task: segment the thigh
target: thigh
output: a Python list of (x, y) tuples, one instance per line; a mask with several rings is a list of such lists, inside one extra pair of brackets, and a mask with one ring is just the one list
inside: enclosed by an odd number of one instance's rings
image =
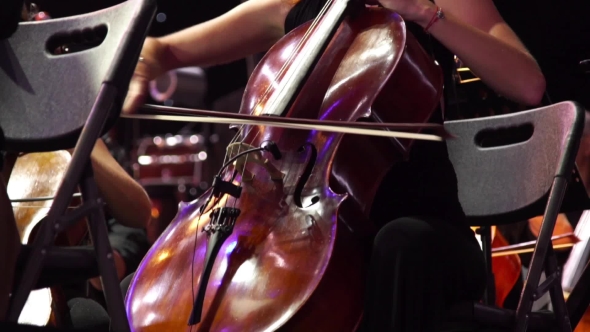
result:
[(483, 256), (473, 233), (438, 219), (418, 217), (407, 217), (397, 219), (383, 226), (375, 237), (369, 270), (365, 298), (362, 331), (428, 332), (437, 330), (439, 321), (442, 317), (447, 306), (459, 300), (474, 300), (481, 297), (485, 284)]
[[(386, 264), (392, 254), (400, 254), (406, 257), (407, 264), (425, 265), (423, 269), (415, 270), (429, 275), (419, 277), (426, 282), (432, 283), (443, 289), (444, 301), (448, 303), (460, 300), (477, 300), (481, 298), (485, 288), (485, 264), (482, 251), (473, 233), (467, 226), (463, 228), (437, 218), (416, 216), (396, 219), (385, 225), (378, 233), (374, 242), (374, 254), (385, 259), (381, 264)], [(412, 270), (408, 268), (408, 274)]]
[(469, 227), (461, 228), (452, 224), (445, 223), (433, 218), (424, 218), (422, 219), (431, 224), (435, 232), (435, 242), (438, 249), (436, 255), (439, 260), (437, 267), (440, 274), (441, 281), (445, 284), (445, 302), (450, 303), (467, 300), (476, 301), (481, 299), (485, 290), (486, 281), (485, 262), (483, 253), (479, 244), (477, 241), (473, 232)]
[(129, 288), (135, 272), (133, 272), (127, 276), (121, 281), (120, 286), (124, 299), (125, 298)]

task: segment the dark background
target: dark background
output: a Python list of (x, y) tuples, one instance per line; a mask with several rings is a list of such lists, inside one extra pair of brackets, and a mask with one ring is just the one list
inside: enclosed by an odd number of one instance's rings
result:
[[(590, 24), (588, 18), (590, 14), (590, 0), (495, 0), (496, 5), (504, 18), (520, 37), (542, 66), (549, 83), (548, 88), (554, 102), (567, 99), (576, 99), (583, 102), (590, 108), (587, 80), (580, 72), (588, 69), (580, 69), (579, 61), (590, 58)], [(165, 22), (154, 21), (150, 32), (150, 36), (161, 36), (216, 17), (228, 11), (239, 4), (241, 0), (221, 0), (213, 1), (191, 0), (160, 0), (158, 4), (158, 13), (165, 13), (167, 18)], [(238, 61), (234, 63), (207, 69), (209, 93), (205, 99), (209, 106), (217, 99), (245, 85), (247, 80), (245, 61)], [(117, 4), (122, 0), (38, 0), (34, 2), (54, 17), (70, 16), (96, 10)]]

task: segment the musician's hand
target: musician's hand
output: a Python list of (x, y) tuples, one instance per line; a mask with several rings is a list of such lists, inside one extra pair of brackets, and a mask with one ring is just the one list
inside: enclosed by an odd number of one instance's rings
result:
[[(379, 2), (382, 6), (399, 14), (407, 21), (413, 21), (423, 26), (426, 26), (432, 18), (436, 11), (437, 6), (432, 2), (428, 0), (379, 0)], [(365, 0), (369, 5), (377, 1), (375, 0)]]
[(127, 114), (134, 113), (140, 106), (144, 104), (148, 91), (148, 86), (150, 81), (156, 78), (164, 72), (161, 65), (161, 60), (163, 52), (163, 46), (154, 38), (146, 38), (143, 46), (142, 51), (133, 76), (130, 83), (128, 93), (123, 106), (122, 111)]

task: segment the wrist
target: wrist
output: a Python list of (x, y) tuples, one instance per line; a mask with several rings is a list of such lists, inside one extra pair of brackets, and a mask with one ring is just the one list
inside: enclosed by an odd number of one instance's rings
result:
[(423, 28), (427, 27), (430, 22), (437, 13), (438, 8), (433, 2), (428, 2), (427, 4), (423, 4), (418, 8), (413, 16), (410, 20), (421, 26)]
[(155, 41), (156, 48), (155, 55), (155, 70), (157, 73), (156, 77), (160, 76), (171, 70), (176, 69), (172, 54), (170, 45), (164, 40), (158, 37)]
[(157, 63), (158, 77), (170, 71), (187, 66), (187, 64), (181, 61), (176, 54), (177, 52), (177, 46), (173, 43), (175, 42), (170, 40), (165, 36), (156, 39), (157, 51), (155, 52), (156, 56)]
[(159, 38), (147, 37), (140, 55), (140, 60), (137, 65), (142, 67), (138, 67), (139, 71), (135, 73), (144, 76), (149, 81), (154, 79), (165, 73), (167, 71), (166, 66), (167, 62), (166, 60), (168, 51), (165, 43), (163, 43)]

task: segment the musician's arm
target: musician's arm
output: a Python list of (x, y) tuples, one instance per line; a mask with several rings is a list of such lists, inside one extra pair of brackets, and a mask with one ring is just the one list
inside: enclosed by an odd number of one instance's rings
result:
[[(545, 79), (537, 63), (513, 31), (502, 18), (491, 0), (435, 0), (436, 4), (443, 8), (446, 17), (432, 25), (429, 32), (468, 65), (486, 84), (499, 93), (517, 102), (532, 106), (537, 105), (541, 102), (545, 89)], [(430, 1), (415, 1), (421, 4), (420, 9), (411, 11), (410, 19), (426, 28), (436, 11), (436, 6)], [(383, 0), (384, 6), (389, 2), (397, 2), (390, 0)]]
[(208, 21), (160, 38), (147, 38), (144, 43), (141, 54), (142, 61), (137, 64), (122, 111), (126, 113), (134, 113), (144, 102), (149, 81), (172, 69), (189, 66), (204, 66), (221, 64), (237, 60), (258, 52), (266, 50), (270, 47), (284, 35), (284, 21), (287, 14), (294, 4), (294, 0), (249, 0), (236, 7), (224, 15)]
[(107, 209), (114, 218), (122, 224), (129, 227), (142, 228), (146, 227), (151, 215), (151, 203), (147, 194), (143, 188), (132, 178), (128, 174), (118, 163), (112, 156), (102, 139), (98, 139), (96, 144), (92, 152), (91, 157), (95, 178), (100, 191), (107, 204)]
[[(292, 1), (284, 0), (249, 0), (236, 7), (227, 13), (214, 19), (157, 39), (156, 42), (160, 43), (161, 51), (159, 62), (163, 67), (163, 71), (186, 66), (203, 66), (221, 64), (237, 60), (258, 52), (266, 50), (284, 35), (284, 21), (287, 14), (292, 5)], [(148, 39), (147, 44), (155, 41)]]

